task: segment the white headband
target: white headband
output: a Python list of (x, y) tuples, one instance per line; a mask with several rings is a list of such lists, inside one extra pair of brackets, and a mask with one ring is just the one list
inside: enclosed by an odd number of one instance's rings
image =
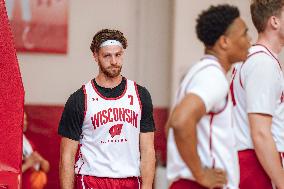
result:
[(123, 47), (121, 43), (119, 41), (115, 40), (108, 40), (104, 42), (100, 45), (100, 48), (106, 46), (116, 45), (122, 47)]

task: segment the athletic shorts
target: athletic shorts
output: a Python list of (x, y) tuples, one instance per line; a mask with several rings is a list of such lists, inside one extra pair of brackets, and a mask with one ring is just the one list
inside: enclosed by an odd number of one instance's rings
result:
[(196, 182), (191, 180), (185, 179), (180, 179), (176, 181), (171, 184), (170, 189), (207, 189)]
[(258, 159), (254, 150), (244, 150), (238, 152), (240, 169), (240, 189), (273, 189), (272, 184), (270, 179), (263, 168), (258, 160)]
[(100, 177), (81, 175), (76, 175), (75, 178), (75, 188), (78, 189), (140, 189), (141, 187), (141, 182), (140, 178), (136, 177), (122, 178), (112, 178)]

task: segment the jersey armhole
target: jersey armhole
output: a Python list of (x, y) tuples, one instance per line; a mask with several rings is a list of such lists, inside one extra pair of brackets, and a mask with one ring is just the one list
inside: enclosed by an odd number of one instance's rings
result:
[(84, 121), (86, 116), (87, 108), (87, 98), (86, 87), (84, 84), (82, 87), (84, 95), (84, 116), (83, 123)]
[(249, 58), (256, 54), (260, 53), (264, 53), (268, 55), (269, 55), (267, 52), (263, 51), (259, 51), (255, 52), (248, 56), (247, 58), (242, 64), (240, 68), (239, 75), (239, 80), (241, 88), (244, 89), (241, 75), (241, 71), (243, 66), (247, 61)]
[(140, 97), (138, 90), (138, 87), (135, 81), (134, 84), (137, 98), (139, 102), (140, 110), (142, 114), (142, 105)]
[(213, 116), (221, 113), (225, 110), (228, 104), (229, 100), (229, 95), (226, 96), (226, 101), (224, 107), (218, 111), (216, 112), (211, 111), (206, 114), (208, 115), (212, 115), (210, 116), (214, 115)]

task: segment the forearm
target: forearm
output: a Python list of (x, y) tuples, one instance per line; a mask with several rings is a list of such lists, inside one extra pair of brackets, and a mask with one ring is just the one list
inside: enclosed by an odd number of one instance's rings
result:
[(257, 156), (262, 166), (271, 179), (274, 184), (280, 189), (284, 189), (284, 179), (283, 181), (284, 175), (284, 171), (282, 168), (281, 162), (278, 151), (277, 151), (275, 143), (273, 138), (271, 134), (265, 134), (267, 135), (262, 135), (253, 138), (255, 149)]
[(153, 182), (155, 173), (155, 152), (154, 148), (152, 149), (151, 149), (141, 156), (141, 171), (142, 185), (142, 189), (152, 189)]
[(63, 137), (61, 141), (60, 154), (59, 171), (60, 183), (61, 189), (70, 189), (74, 188), (74, 170), (75, 158), (76, 152), (78, 148), (78, 141), (76, 141), (66, 138)]
[(155, 171), (155, 159), (154, 140), (154, 132), (150, 132), (146, 133), (140, 133), (140, 159), (141, 163), (140, 168), (140, 172), (142, 179), (142, 189), (152, 189), (153, 182)]
[(59, 169), (60, 183), (61, 189), (72, 189), (74, 186), (74, 160), (70, 159), (61, 159), (60, 162)]
[(279, 154), (277, 150), (276, 145), (271, 132), (272, 120), (272, 116), (264, 114), (260, 114), (253, 113), (249, 114), (248, 114), (251, 130), (251, 134), (254, 145), (255, 150), (260, 163), (274, 184), (276, 184), (277, 188), (282, 189), (284, 189), (284, 171), (282, 167)]

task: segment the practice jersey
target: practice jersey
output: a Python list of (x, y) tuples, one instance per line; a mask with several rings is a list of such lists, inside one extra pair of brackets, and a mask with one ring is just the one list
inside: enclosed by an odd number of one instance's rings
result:
[[(197, 150), (203, 167), (212, 168), (220, 168), (226, 171), (228, 178), (228, 184), (223, 188), (237, 189), (239, 182), (239, 171), (238, 160), (232, 124), (232, 120), (231, 103), (228, 99), (229, 85), (225, 75), (220, 65), (215, 58), (210, 56), (202, 59), (201, 61), (194, 65), (184, 78), (181, 84), (174, 104), (177, 105), (187, 94), (191, 93), (200, 97), (203, 101), (205, 105), (207, 114), (203, 116), (196, 126), (197, 130), (197, 138), (198, 142), (197, 146)], [(171, 183), (179, 179), (186, 179), (195, 180), (190, 170), (182, 159), (178, 151), (174, 138), (173, 129), (170, 129), (168, 139), (167, 176), (170, 182)]]
[(261, 45), (255, 45), (250, 48), (248, 58), (244, 63), (236, 65), (233, 72), (233, 78), (231, 84), (231, 90), (233, 102), (233, 110), (235, 130), (237, 141), (238, 150), (254, 149), (249, 126), (248, 113), (256, 113), (267, 114), (273, 116), (272, 123), (272, 134), (279, 152), (284, 152), (284, 103), (283, 105), (284, 97), (284, 84), (283, 75), (280, 64), (276, 56), (265, 47)]
[(88, 82), (84, 87), (85, 97), (85, 116), (82, 128), (82, 134), (80, 139), (79, 150), (75, 167), (75, 174), (88, 175), (102, 177), (118, 178), (135, 177), (140, 175), (140, 160), (139, 141), (141, 112), (141, 104), (138, 93), (136, 83), (128, 79), (125, 89), (122, 95), (116, 98), (106, 98), (99, 93), (94, 85), (93, 81)]

